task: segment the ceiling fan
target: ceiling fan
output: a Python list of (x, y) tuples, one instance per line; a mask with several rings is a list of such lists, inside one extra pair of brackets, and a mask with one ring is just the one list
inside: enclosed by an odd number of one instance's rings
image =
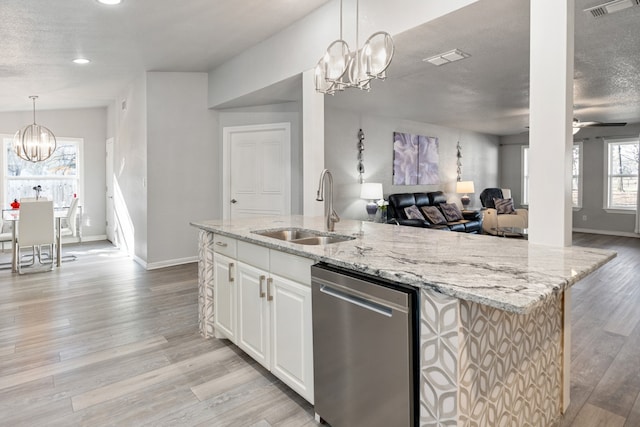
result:
[[(573, 132), (574, 136), (580, 129), (590, 127), (611, 127), (624, 126), (628, 123), (624, 122), (608, 122), (588, 121), (582, 122), (577, 118), (573, 118), (573, 124), (572, 122)], [(530, 126), (527, 126), (527, 133)]]
[(605, 127), (624, 126), (628, 123), (625, 122), (605, 122), (591, 121), (587, 121), (583, 122), (576, 118), (573, 118), (573, 128), (599, 127)]

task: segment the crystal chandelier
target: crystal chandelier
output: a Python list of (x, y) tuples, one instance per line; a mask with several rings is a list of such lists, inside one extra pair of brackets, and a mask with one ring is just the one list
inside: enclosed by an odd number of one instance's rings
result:
[(36, 163), (42, 161), (47, 160), (54, 152), (57, 146), (54, 134), (46, 127), (36, 124), (35, 117), (35, 102), (38, 96), (30, 96), (33, 102), (33, 124), (25, 126), (15, 133), (13, 140), (12, 148), (16, 155), (22, 159)]
[(359, 0), (356, 0), (356, 49), (352, 51), (342, 37), (342, 10), (344, 9), (340, 0), (340, 39), (336, 40), (329, 45), (324, 56), (320, 59), (315, 68), (315, 87), (317, 92), (332, 95), (347, 88), (354, 88), (369, 91), (371, 87), (371, 80), (376, 79), (384, 80), (386, 76), (386, 70), (390, 64), (393, 57), (395, 48), (392, 37), (389, 33), (382, 31), (375, 32), (368, 38), (360, 50), (359, 45), (358, 35), (359, 7)]

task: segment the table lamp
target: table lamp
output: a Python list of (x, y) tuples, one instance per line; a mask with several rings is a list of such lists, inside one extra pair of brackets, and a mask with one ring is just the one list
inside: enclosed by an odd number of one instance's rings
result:
[(460, 181), (456, 183), (456, 192), (465, 194), (461, 198), (461, 202), (464, 208), (466, 209), (470, 203), (470, 199), (467, 193), (475, 193), (473, 181)]
[(363, 183), (361, 186), (361, 191), (360, 198), (364, 199), (369, 201), (366, 206), (366, 210), (369, 216), (369, 220), (373, 221), (378, 208), (376, 201), (383, 198), (383, 187), (381, 183)]

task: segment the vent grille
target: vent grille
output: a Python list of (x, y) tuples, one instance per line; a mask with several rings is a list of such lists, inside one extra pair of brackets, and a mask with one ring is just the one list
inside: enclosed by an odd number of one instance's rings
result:
[(640, 0), (614, 0), (603, 4), (586, 9), (584, 9), (584, 12), (590, 13), (592, 17), (597, 18), (629, 8), (635, 6), (640, 6)]

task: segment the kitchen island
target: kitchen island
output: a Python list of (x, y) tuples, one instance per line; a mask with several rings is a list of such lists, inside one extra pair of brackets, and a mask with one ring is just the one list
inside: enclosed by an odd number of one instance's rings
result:
[[(336, 224), (335, 234), (354, 238), (343, 242), (314, 246), (297, 244), (260, 235), (256, 231), (294, 227), (312, 230), (323, 230), (325, 222), (321, 217), (292, 216), (228, 221), (221, 220), (197, 221), (191, 224), (199, 229), (199, 287), (200, 331), (206, 338), (216, 333), (213, 304), (215, 290), (213, 261), (217, 236), (267, 250), (274, 254), (284, 254), (313, 263), (322, 262), (356, 272), (414, 286), (420, 290), (420, 425), (528, 425), (545, 426), (554, 424), (568, 404), (569, 339), (570, 335), (568, 290), (571, 286), (614, 257), (615, 252), (577, 247), (559, 248), (533, 245), (524, 240), (344, 220)], [(296, 270), (301, 263), (292, 262), (291, 269)]]

